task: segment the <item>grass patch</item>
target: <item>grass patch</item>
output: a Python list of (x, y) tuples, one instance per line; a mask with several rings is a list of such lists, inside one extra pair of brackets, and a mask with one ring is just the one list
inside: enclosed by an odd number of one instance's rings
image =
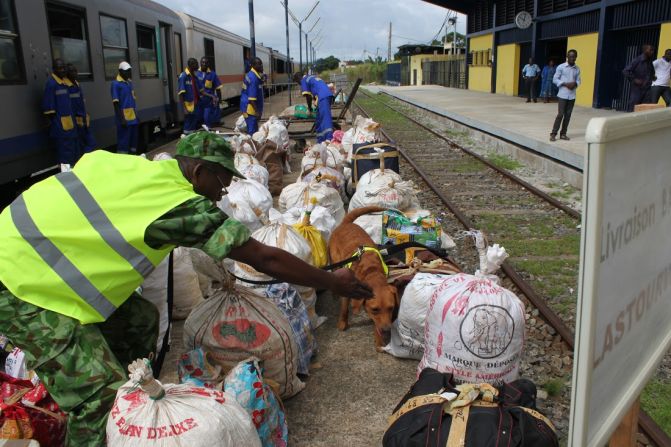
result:
[(498, 241), (500, 245), (504, 246), (510, 255), (514, 257), (523, 256), (550, 256), (573, 255), (579, 255), (580, 234), (574, 234), (568, 235), (558, 239), (528, 239), (524, 240), (502, 239)]
[(480, 172), (485, 169), (485, 165), (480, 162), (476, 159), (470, 158), (466, 158), (463, 162), (452, 165), (450, 171), (458, 173), (471, 173)]
[(547, 188), (551, 188), (550, 195), (558, 199), (563, 200), (567, 200), (580, 197), (581, 191), (571, 185), (567, 184), (562, 184), (551, 182), (546, 184)]
[(641, 405), (645, 410), (660, 426), (667, 434), (671, 433), (671, 406), (668, 401), (671, 399), (671, 383), (665, 383), (658, 379), (653, 379), (644, 389), (641, 395)]
[(513, 171), (524, 167), (524, 165), (512, 158), (506, 155), (491, 152), (486, 155), (486, 159), (496, 166), (500, 168), (505, 169), (509, 171)]
[(574, 281), (577, 276), (579, 260), (567, 259), (559, 259), (557, 260), (545, 260), (541, 261), (529, 260), (528, 261), (520, 260), (515, 261), (514, 264), (520, 269), (539, 278), (550, 278), (558, 276), (569, 276)]
[(564, 386), (564, 381), (560, 379), (551, 379), (541, 386), (548, 394), (548, 396), (553, 397), (559, 396), (563, 390)]

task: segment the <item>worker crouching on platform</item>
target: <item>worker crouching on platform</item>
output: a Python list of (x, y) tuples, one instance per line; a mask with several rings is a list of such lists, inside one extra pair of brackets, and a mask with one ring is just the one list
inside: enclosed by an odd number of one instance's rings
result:
[(317, 111), (316, 122), (317, 142), (320, 143), (327, 140), (331, 140), (333, 136), (333, 125), (331, 113), (332, 98), (333, 94), (326, 83), (320, 77), (313, 75), (304, 75), (300, 72), (296, 72), (293, 77), (294, 82), (300, 85), (302, 94), (306, 99), (308, 110), (312, 112), (313, 97), (317, 103)]
[(234, 176), (243, 177), (234, 167), (232, 150), (224, 139), (212, 133), (208, 144), (195, 144), (185, 138), (178, 146), (176, 159), (153, 162), (143, 158), (100, 151), (85, 154), (73, 170), (50, 177), (27, 190), (0, 214), (0, 332), (8, 335), (16, 346), (24, 350), (28, 367), (35, 370), (58, 405), (68, 414), (66, 446), (100, 446), (105, 444), (105, 424), (117, 390), (127, 379), (124, 366), (135, 358), (145, 358), (155, 349), (159, 314), (153, 305), (133, 292), (175, 246), (198, 247), (218, 261), (228, 256), (282, 281), (318, 288), (330, 288), (336, 295), (363, 298), (371, 297), (370, 288), (356, 279), (350, 270), (341, 270), (331, 273), (312, 267), (285, 251), (264, 245), (253, 239), (245, 226), (222, 213), (215, 205)]

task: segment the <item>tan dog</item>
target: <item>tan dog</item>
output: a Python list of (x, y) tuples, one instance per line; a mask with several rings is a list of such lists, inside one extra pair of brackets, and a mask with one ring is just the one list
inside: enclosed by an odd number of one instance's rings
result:
[[(375, 344), (378, 351), (389, 342), (391, 333), (391, 325), (400, 301), (396, 288), (388, 283), (381, 260), (377, 253), (370, 251), (364, 253), (359, 260), (354, 262), (351, 267), (357, 279), (369, 285), (373, 290), (374, 297), (365, 301), (358, 299), (352, 300), (352, 310), (356, 315), (360, 312), (362, 304), (375, 325)], [(329, 243), (329, 253), (332, 264), (350, 258), (361, 246), (374, 247), (377, 246), (367, 233), (359, 226), (353, 223), (359, 216), (373, 212), (385, 211), (384, 207), (371, 206), (357, 209), (347, 214), (342, 222), (332, 233)], [(350, 297), (340, 297), (341, 301), (339, 319), (337, 324), (338, 330), (347, 330), (348, 324)]]

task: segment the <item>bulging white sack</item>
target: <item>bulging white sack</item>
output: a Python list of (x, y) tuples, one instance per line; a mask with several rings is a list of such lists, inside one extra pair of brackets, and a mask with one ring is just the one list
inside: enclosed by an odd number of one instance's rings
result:
[(332, 213), (337, 225), (343, 220), (345, 213), (343, 202), (338, 191), (326, 185), (319, 182), (312, 182), (310, 183), (299, 182), (286, 186), (282, 191), (279, 197), (279, 211), (284, 212), (295, 207), (305, 209), (314, 199), (317, 205), (327, 208)]
[[(228, 192), (216, 205), (229, 216), (239, 221), (249, 228), (252, 232), (263, 226), (263, 222), (267, 220), (269, 211), (274, 203), (271, 195), (267, 188), (262, 184), (254, 180), (248, 179), (234, 182), (227, 188)], [(247, 168), (250, 168), (258, 165), (251, 165)]]

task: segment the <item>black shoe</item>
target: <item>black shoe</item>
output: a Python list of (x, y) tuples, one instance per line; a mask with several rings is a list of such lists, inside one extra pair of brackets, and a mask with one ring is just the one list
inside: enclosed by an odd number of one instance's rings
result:
[(550, 136), (550, 141), (556, 141), (556, 135), (552, 134)]
[(565, 135), (560, 135), (560, 139), (563, 140), (567, 140), (567, 141), (571, 139)]
[(534, 101), (532, 102), (537, 103), (537, 100), (535, 99), (532, 100)]
[(526, 103), (530, 103), (532, 101), (528, 99), (527, 98)]

